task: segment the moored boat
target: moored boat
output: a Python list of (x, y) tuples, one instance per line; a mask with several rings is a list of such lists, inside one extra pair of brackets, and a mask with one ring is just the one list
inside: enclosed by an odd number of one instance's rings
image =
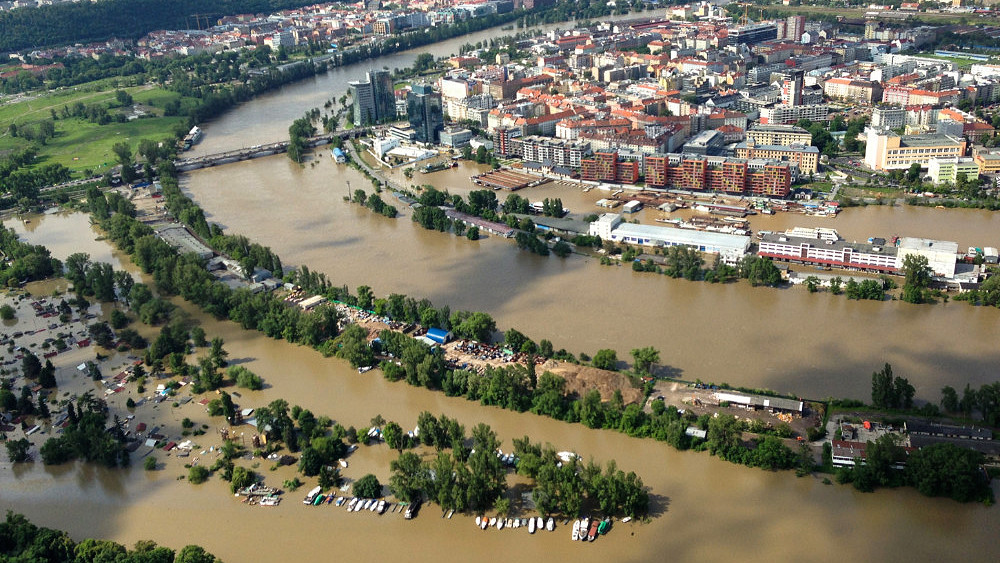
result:
[(454, 510), (450, 510), (447, 514), (447, 518), (450, 519), (451, 519), (454, 513)]
[(534, 534), (536, 529), (536, 522), (534, 518), (530, 518), (528, 521), (528, 526), (529, 534)]
[(591, 521), (589, 530), (587, 536), (587, 541), (594, 541), (598, 533), (599, 522), (596, 518)]
[(598, 529), (598, 535), (605, 535), (609, 531), (610, 527), (610, 519), (606, 518), (600, 522)]
[(418, 499), (413, 502), (407, 505), (404, 514), (404, 519), (408, 520), (414, 518), (417, 514), (422, 504), (422, 500)]
[(377, 513), (380, 515), (384, 514), (386, 510), (386, 502), (384, 499), (380, 500), (377, 506)]
[(485, 517), (483, 517), (481, 522), (480, 527), (482, 530), (486, 530), (488, 527), (488, 519)]
[(572, 539), (573, 541), (577, 541), (579, 539), (579, 535), (580, 521), (576, 520), (573, 525), (572, 532)]
[(476, 516), (475, 521), (477, 527), (480, 526), (482, 518), (481, 516)]
[(590, 523), (590, 519), (588, 517), (584, 517), (580, 522), (579, 539), (585, 541), (587, 538), (587, 534), (589, 527)]
[(505, 526), (505, 521), (503, 518), (499, 518), (498, 520), (497, 518), (496, 526), (497, 530), (502, 530)]
[(554, 518), (550, 517), (549, 517), (546, 523), (546, 530), (552, 532), (550, 531), (554, 531), (555, 526), (555, 522)]
[(632, 520), (632, 518), (631, 516), (627, 516), (622, 519), (623, 524), (624, 523), (626, 523)]
[(489, 526), (492, 527), (496, 525), (496, 520), (498, 520), (494, 517), (491, 517), (488, 521)]
[(544, 521), (542, 517), (537, 517), (536, 520), (536, 529), (540, 530), (544, 529)]
[(517, 518), (516, 517), (513, 521), (513, 527), (515, 528), (519, 528), (521, 524), (521, 520)]

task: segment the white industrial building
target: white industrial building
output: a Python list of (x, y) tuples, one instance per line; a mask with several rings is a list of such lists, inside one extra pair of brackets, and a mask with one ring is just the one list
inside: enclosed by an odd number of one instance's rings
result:
[(946, 278), (954, 278), (958, 253), (958, 246), (957, 242), (935, 240), (911, 237), (901, 237), (897, 246), (897, 268), (902, 269), (903, 262), (906, 256), (911, 255), (925, 256), (933, 275)]
[(751, 237), (738, 235), (627, 223), (623, 222), (622, 214), (604, 213), (595, 221), (590, 224), (589, 232), (590, 236), (599, 236), (601, 239), (646, 246), (687, 246), (702, 252), (719, 254), (724, 263), (735, 264), (748, 252)]

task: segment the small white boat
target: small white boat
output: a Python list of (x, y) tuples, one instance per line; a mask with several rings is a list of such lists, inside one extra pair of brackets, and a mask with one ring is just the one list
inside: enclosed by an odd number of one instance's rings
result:
[(589, 518), (585, 517), (580, 521), (579, 537), (578, 539), (584, 542), (587, 538), (589, 526)]
[(477, 516), (475, 519), (476, 526), (479, 527), (481, 523), (482, 518), (481, 516)]
[(630, 522), (632, 518), (631, 516), (627, 516), (620, 520), (624, 523)]
[(381, 515), (385, 512), (386, 508), (386, 501), (383, 499), (384, 500), (380, 500), (377, 506), (377, 512), (380, 516)]
[(488, 519), (484, 516), (481, 521), (480, 527), (482, 530), (486, 530), (488, 526)]
[(573, 525), (572, 534), (572, 540), (574, 541), (578, 541), (579, 539), (579, 535), (580, 521), (576, 520)]
[(513, 527), (515, 528), (519, 528), (521, 524), (519, 523), (521, 523), (520, 519), (516, 518), (515, 518), (513, 522)]
[(496, 527), (498, 530), (502, 530), (505, 526), (505, 520), (502, 518), (498, 519), (497, 520)]
[(513, 520), (509, 518), (506, 521), (506, 527), (510, 528), (513, 527)]
[(491, 517), (488, 522), (489, 526), (491, 527), (496, 525), (497, 520), (495, 517)]
[(528, 526), (529, 534), (534, 534), (536, 529), (536, 522), (534, 518), (530, 518), (528, 522)]
[(349, 511), (353, 510), (359, 498), (355, 497), (348, 502), (347, 507), (348, 511)]
[(373, 499), (373, 500), (370, 506), (370, 510), (371, 512), (375, 512), (377, 510), (378, 506), (378, 502)]
[(345, 460), (341, 460), (340, 459), (339, 464), (342, 468), (348, 468), (348, 462)]
[(544, 521), (542, 517), (537, 517), (536, 520), (536, 529), (540, 530), (544, 528)]
[(450, 519), (451, 519), (454, 513), (454, 510), (450, 510), (447, 515), (447, 518)]
[(547, 521), (546, 526), (546, 530), (552, 532), (550, 531), (554, 531), (555, 523), (554, 518), (550, 517)]

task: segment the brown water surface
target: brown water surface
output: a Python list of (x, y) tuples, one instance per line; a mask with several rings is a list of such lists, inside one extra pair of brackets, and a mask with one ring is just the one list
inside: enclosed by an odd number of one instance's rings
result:
[[(167, 466), (151, 473), (136, 467), (118, 472), (81, 464), (54, 468), (38, 463), (0, 470), (3, 507), (25, 513), (39, 524), (67, 529), (76, 537), (95, 536), (130, 544), (144, 538), (177, 548), (196, 542), (228, 561), (327, 561), (336, 557), (365, 561), (406, 558), (415, 561), (494, 559), (572, 560), (577, 561), (730, 560), (736, 552), (744, 560), (994, 560), (1000, 555), (995, 539), (1000, 528), (995, 509), (924, 498), (910, 489), (862, 495), (839, 485), (825, 485), (816, 477), (796, 479), (789, 473), (772, 473), (730, 465), (704, 454), (676, 452), (667, 446), (606, 431), (595, 431), (529, 414), (511, 413), (382, 379), (375, 371), (362, 376), (343, 362), (215, 320), (180, 302), (211, 336), (223, 336), (232, 361), (250, 367), (269, 384), (262, 392), (242, 391), (242, 406), (258, 406), (280, 397), (346, 424), (362, 427), (377, 413), (411, 428), (422, 410), (458, 418), (469, 427), (480, 421), (493, 426), (509, 450), (511, 438), (524, 435), (603, 463), (612, 458), (626, 471), (636, 471), (650, 488), (654, 515), (650, 523), (617, 524), (610, 535), (592, 544), (572, 543), (568, 527), (530, 536), (523, 530), (481, 532), (465, 514), (446, 521), (432, 504), (409, 523), (397, 515), (349, 514), (333, 506), (306, 507), (297, 501), (302, 492), (290, 493), (278, 508), (247, 507), (234, 500), (218, 477), (198, 487), (176, 478), (187, 473), (179, 460), (155, 454)], [(629, 315), (625, 308), (610, 316), (607, 309), (627, 300), (635, 284), (656, 284), (666, 301), (676, 295), (733, 302), (761, 299), (774, 310), (785, 311), (787, 302), (841, 318), (859, 304), (797, 292), (756, 291), (739, 285), (720, 287), (632, 275), (620, 268), (600, 268), (584, 260), (537, 259), (515, 252), (505, 241), (491, 240), (473, 244), (428, 232), (421, 245), (477, 262), (465, 272), (488, 266), (476, 256), (486, 254), (527, 276), (529, 267), (545, 280), (523, 285), (535, 292), (551, 283), (561, 284), (565, 306), (536, 301), (534, 305), (576, 320), (588, 299), (571, 287), (595, 276), (608, 286), (623, 285), (618, 299), (597, 299), (587, 326)], [(313, 221), (348, 221), (372, 227), (356, 233), (386, 250), (396, 241), (401, 257), (417, 250), (413, 239), (426, 235), (404, 221), (383, 220), (329, 197)], [(218, 419), (207, 419), (201, 406), (195, 403), (136, 412), (139, 419), (158, 421), (169, 435), (178, 435), (182, 416), (211, 425), (209, 434), (196, 439), (202, 448), (217, 444)], [(370, 471), (386, 482), (393, 453), (380, 445), (353, 454), (344, 475), (353, 480)], [(24, 235), (32, 243), (47, 244), (70, 232), (89, 237), (89, 226), (70, 216), (50, 216)], [(438, 276), (463, 288), (445, 269), (428, 273), (415, 262), (381, 270), (388, 286), (408, 277), (417, 288), (433, 286)], [(852, 313), (860, 318), (890, 316), (909, 309), (874, 303)], [(254, 468), (276, 485), (293, 475), (290, 468), (271, 473), (265, 461)], [(719, 354), (703, 347), (704, 353), (676, 365), (691, 369)], [(931, 316), (954, 310), (973, 317), (978, 310), (950, 306), (926, 309)], [(298, 198), (308, 202), (320, 188), (300, 181)], [(357, 253), (328, 251), (332, 265)], [(747, 326), (759, 321), (747, 305), (741, 313)], [(754, 381), (768, 383), (768, 370), (752, 370)], [(585, 337), (582, 328), (561, 336), (567, 341)], [(734, 352), (761, 358), (746, 344)], [(824, 367), (846, 379), (833, 359)], [(521, 315), (531, 307), (521, 304), (508, 313)], [(470, 286), (463, 297), (474, 302), (477, 293)], [(688, 330), (708, 331), (701, 324), (687, 324)], [(670, 330), (675, 337), (685, 331), (679, 326)]]
[[(812, 397), (845, 396), (868, 398), (871, 372), (887, 362), (917, 387), (917, 397), (937, 402), (941, 387), (994, 382), (1000, 354), (993, 338), (1000, 325), (1000, 311), (954, 302), (919, 307), (899, 302), (858, 302), (824, 293), (810, 294), (800, 288), (780, 289), (753, 288), (746, 284), (712, 285), (635, 273), (626, 267), (601, 267), (593, 257), (543, 258), (517, 251), (511, 242), (495, 237), (476, 242), (422, 229), (411, 221), (409, 209), (385, 192), (382, 197), (402, 210), (402, 217), (390, 220), (343, 201), (349, 186), (371, 190), (371, 184), (352, 169), (320, 156), (300, 168), (281, 155), (188, 174), (183, 185), (210, 217), (231, 232), (245, 234), (279, 252), (286, 265), (305, 264), (328, 275), (337, 284), (373, 286), (377, 294), (402, 293), (460, 309), (483, 310), (493, 315), (502, 329), (515, 327), (535, 339), (550, 338), (556, 347), (591, 354), (602, 348), (613, 348), (624, 359), (632, 348), (649, 345), (659, 348), (666, 372), (686, 378), (778, 389)], [(952, 231), (961, 244), (985, 245), (1000, 230), (996, 214), (975, 210), (871, 207), (848, 209), (834, 220), (788, 214), (752, 218), (751, 228), (775, 230), (798, 225), (832, 226), (850, 240), (897, 234), (940, 236)], [(585, 193), (578, 187), (552, 183), (518, 193), (532, 200), (558, 196), (574, 213), (598, 212), (593, 202), (609, 194), (596, 189)], [(457, 194), (475, 189), (467, 177), (477, 169), (462, 168), (414, 176), (413, 183), (428, 183)], [(641, 218), (649, 223), (655, 211), (647, 210)]]

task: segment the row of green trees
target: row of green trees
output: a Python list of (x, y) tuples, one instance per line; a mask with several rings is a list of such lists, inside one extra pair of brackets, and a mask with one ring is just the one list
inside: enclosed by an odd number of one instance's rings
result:
[(172, 549), (160, 546), (151, 541), (144, 540), (138, 541), (132, 550), (110, 540), (88, 539), (76, 542), (66, 532), (34, 525), (25, 516), (8, 511), (5, 520), (0, 525), (0, 558), (13, 562), (90, 562), (145, 563), (222, 563), (218, 558), (196, 545), (189, 545), (176, 552)]
[(989, 485), (989, 478), (982, 467), (986, 457), (981, 453), (948, 443), (933, 444), (908, 453), (899, 443), (896, 435), (886, 434), (873, 441), (867, 442), (864, 461), (856, 460), (855, 466), (842, 468), (837, 471), (837, 482), (852, 484), (859, 491), (870, 492), (880, 487), (912, 486), (924, 495), (949, 497), (959, 502), (983, 501), (992, 502), (993, 495)]
[(385, 203), (377, 193), (367, 194), (361, 189), (356, 189), (352, 197), (352, 202), (365, 206), (374, 212), (390, 218), (395, 218), (398, 214), (398, 210), (393, 206)]
[[(472, 429), (472, 450), (467, 449), (459, 436), (462, 427), (456, 422), (452, 432), (424, 441), (437, 446), (438, 454), (432, 461), (424, 461), (414, 452), (403, 452), (391, 465), (390, 486), (396, 496), (410, 502), (426, 497), (437, 503), (445, 510), (483, 512), (491, 508), (503, 516), (510, 514), (511, 504), (507, 492), (505, 467), (497, 454), (499, 443), (495, 433), (484, 423)], [(641, 479), (633, 472), (626, 474), (610, 461), (605, 471), (592, 462), (584, 464), (575, 459), (560, 461), (553, 447), (533, 443), (526, 437), (514, 440), (518, 474), (533, 479), (532, 496), (537, 510), (541, 515), (560, 514), (576, 518), (586, 509), (599, 509), (607, 515), (621, 514), (634, 517), (644, 515), (648, 510), (649, 496)], [(428, 427), (433, 428), (436, 418), (425, 412), (420, 415), (425, 423), (420, 425), (422, 439)], [(452, 448), (451, 454), (444, 450)]]
[[(621, 261), (631, 262), (633, 271), (640, 272), (654, 272), (674, 278), (682, 278), (692, 281), (706, 281), (712, 283), (727, 283), (740, 278), (748, 279), (755, 286), (759, 285), (776, 286), (781, 283), (781, 273), (770, 258), (747, 254), (737, 267), (730, 266), (717, 257), (711, 268), (704, 268), (705, 262), (700, 252), (695, 249), (684, 246), (671, 246), (655, 252), (662, 253), (663, 257), (658, 264), (654, 257), (641, 258), (639, 249), (632, 247), (619, 248), (611, 243), (610, 252), (621, 251)], [(614, 260), (603, 256), (601, 264), (608, 265), (614, 264)]]

